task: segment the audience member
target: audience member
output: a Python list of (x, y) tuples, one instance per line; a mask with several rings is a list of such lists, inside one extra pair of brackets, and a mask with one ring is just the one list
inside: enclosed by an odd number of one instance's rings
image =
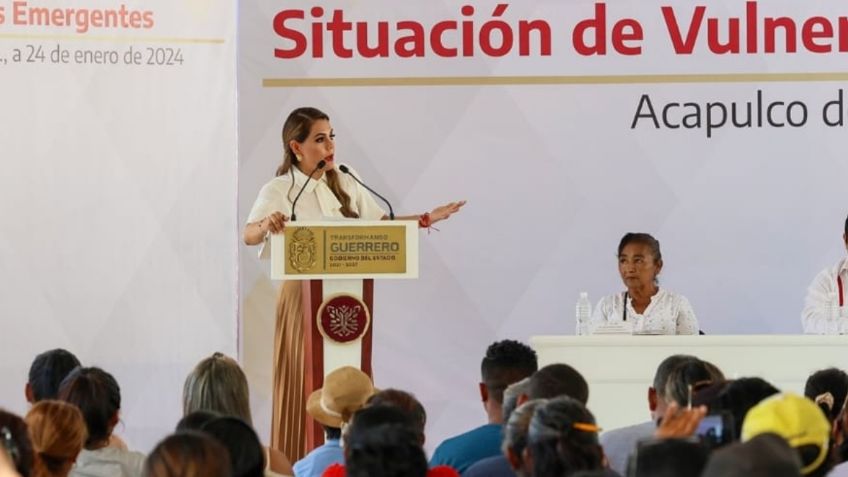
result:
[(538, 369), (537, 354), (529, 347), (516, 341), (504, 340), (490, 345), (481, 364), (481, 373), (482, 381), (479, 385), (480, 394), (488, 419), (488, 423), (458, 436), (446, 440), (437, 447), (431, 459), (431, 465), (448, 465), (462, 473), (476, 462), (485, 458), (498, 455), (500, 451), (503, 416), (502, 404), (503, 400), (503, 393), (507, 386), (533, 374)]
[[(505, 388), (502, 407), (503, 409), (504, 433), (501, 449), (501, 454), (491, 457), (483, 459), (470, 466), (467, 471), (463, 473), (463, 477), (511, 477), (516, 475), (507, 457), (507, 452), (509, 436), (508, 423), (517, 406), (520, 397), (527, 394), (529, 387), (530, 378), (525, 378)], [(522, 433), (522, 440), (526, 440), (526, 421)], [(518, 438), (514, 432), (514, 438)], [(522, 450), (524, 446), (522, 443)]]
[(201, 426), (201, 432), (208, 434), (223, 444), (229, 454), (232, 472), (231, 477), (262, 477), (266, 466), (265, 451), (256, 433), (252, 427), (237, 417), (225, 416), (210, 421)]
[(178, 422), (175, 430), (176, 432), (193, 431), (200, 431), (201, 429), (206, 423), (223, 416), (217, 412), (211, 411), (194, 411), (182, 417)]
[[(208, 411), (217, 413), (223, 416), (237, 417), (252, 427), (252, 420), (250, 406), (249, 390), (246, 376), (236, 361), (220, 352), (216, 353), (198, 363), (185, 380), (183, 392), (183, 412), (184, 416), (196, 411)], [(287, 475), (292, 473), (292, 466), (287, 457), (278, 450), (266, 448), (268, 455), (267, 461), (269, 469), (274, 472)]]
[(427, 458), (419, 442), (418, 433), (411, 427), (398, 424), (383, 424), (358, 433), (347, 441), (345, 447), (347, 476), (352, 477), (426, 477), (428, 470)]
[(145, 462), (144, 469), (144, 477), (231, 477), (231, 466), (228, 452), (218, 441), (207, 435), (196, 432), (185, 432), (171, 435), (159, 442)]
[(585, 405), (588, 401), (589, 391), (588, 384), (583, 376), (574, 368), (566, 364), (558, 363), (545, 366), (532, 375), (527, 390), (527, 394), (519, 398), (519, 405), (530, 399), (550, 399), (562, 396), (567, 396), (575, 399)]
[[(406, 428), (416, 436), (416, 443), (423, 454), (423, 450), (417, 438), (416, 420), (413, 415), (394, 405), (373, 405), (362, 408), (355, 413), (344, 435), (344, 449), (346, 463), (350, 457), (348, 453), (353, 446), (363, 435), (383, 426), (394, 426)], [(433, 467), (426, 471), (427, 477), (458, 477), (458, 473), (449, 466), (440, 465)], [(323, 472), (322, 477), (344, 477), (346, 473), (346, 466), (339, 464), (332, 464)], [(384, 474), (373, 474), (377, 477)]]
[[(537, 407), (548, 402), (544, 399), (527, 401), (510, 414), (508, 421), (505, 424), (502, 451), (512, 474), (501, 474), (504, 475), (515, 475), (519, 477), (530, 477), (525, 471), (525, 450), (527, 447), (527, 436), (530, 423)], [(488, 475), (480, 472), (477, 476), (484, 477)], [(464, 475), (469, 476), (471, 471), (474, 467)]]
[(16, 471), (23, 477), (29, 477), (34, 467), (34, 454), (31, 441), (28, 435), (27, 426), (23, 419), (16, 415), (0, 409), (0, 451), (5, 448), (10, 462)]
[(7, 453), (4, 449), (0, 449), (0, 477), (22, 477), (20, 473), (18, 473), (10, 459), (9, 455)]
[(83, 449), (78, 456), (70, 475), (76, 477), (135, 477), (141, 475), (144, 461), (144, 454), (109, 446), (110, 438), (115, 427), (119, 421), (121, 402), (120, 388), (113, 376), (99, 368), (77, 368), (69, 374), (60, 386), (59, 399), (74, 405), (80, 409), (86, 424), (87, 438)]
[(425, 442), (425, 430), (427, 419), (426, 411), (418, 399), (410, 393), (401, 390), (393, 389), (386, 389), (373, 394), (368, 400), (366, 406), (377, 406), (384, 405), (397, 407), (410, 415), (415, 429), (419, 434), (420, 438), (420, 444), (423, 446)]
[[(749, 410), (758, 404), (763, 400), (780, 392), (775, 386), (760, 378), (752, 377), (733, 380), (701, 390), (696, 394), (694, 400), (696, 405), (707, 405), (710, 414), (729, 413), (733, 421), (732, 440), (736, 441), (740, 440), (742, 427), (745, 417)], [(713, 388), (716, 392), (712, 397), (706, 396)]]
[(185, 380), (183, 392), (183, 416), (199, 410), (216, 412), (226, 416), (238, 417), (245, 422), (252, 425), (247, 378), (237, 362), (224, 354), (217, 352), (211, 356), (199, 362)]
[(60, 348), (47, 351), (39, 354), (32, 363), (28, 375), (28, 381), (25, 387), (25, 395), (28, 402), (32, 404), (44, 399), (57, 399), (59, 387), (66, 376), (74, 369), (80, 366), (80, 361), (69, 351)]
[(600, 470), (604, 468), (604, 454), (598, 440), (598, 428), (592, 415), (580, 401), (567, 396), (562, 396), (541, 404), (536, 408), (528, 429), (526, 455), (524, 463), (524, 471), (528, 476), (539, 477), (569, 477), (574, 473), (581, 470)]
[(848, 398), (848, 374), (838, 368), (828, 368), (814, 373), (808, 379), (805, 386), (804, 395), (815, 402), (822, 410), (831, 423), (831, 454), (835, 463), (840, 463), (848, 460), (846, 441), (845, 435), (846, 431), (844, 420), (846, 405)]
[(621, 474), (625, 472), (630, 454), (636, 449), (636, 445), (639, 440), (651, 438), (656, 430), (656, 424), (663, 416), (668, 404), (666, 393), (666, 384), (671, 373), (674, 369), (685, 362), (698, 361), (697, 357), (686, 355), (672, 355), (662, 361), (656, 369), (652, 385), (648, 387), (647, 394), (648, 409), (651, 417), (649, 421), (618, 429), (613, 429), (600, 435), (600, 442), (608, 459), (610, 468)]
[(341, 429), (351, 418), (356, 411), (363, 407), (370, 396), (375, 392), (371, 379), (363, 372), (350, 366), (346, 366), (333, 371), (326, 376), (323, 387), (315, 391), (309, 396), (306, 406), (307, 414), (321, 424), (325, 433), (325, 443), (309, 452), (304, 458), (294, 464), (293, 469), (295, 477), (318, 477), (332, 464), (344, 462), (344, 454), (340, 446)]
[(799, 457), (783, 438), (775, 434), (766, 433), (759, 435), (744, 443), (736, 443), (712, 453), (703, 472), (701, 477), (800, 477), (801, 462)]
[(635, 452), (630, 456), (626, 474), (627, 477), (699, 477), (706, 464), (709, 452), (709, 448), (704, 445), (696, 438), (674, 438), (670, 439), (663, 439), (645, 440), (638, 443)]
[(675, 402), (681, 407), (690, 406), (694, 391), (699, 388), (719, 381), (723, 381), (724, 377), (720, 370), (714, 365), (708, 362), (698, 359), (685, 361), (673, 368), (665, 384), (665, 391), (667, 402)]
[(774, 433), (784, 438), (792, 448), (798, 452), (802, 463), (801, 472), (804, 476), (820, 477), (826, 475), (832, 467), (829, 457), (830, 424), (818, 406), (807, 398), (789, 393), (784, 393), (767, 398), (752, 408), (747, 414), (743, 423), (741, 436), (743, 443), (763, 433)]
[(53, 400), (41, 400), (34, 405), (27, 414), (25, 419), (40, 472), (41, 477), (66, 477), (70, 472), (73, 465), (87, 440), (87, 430), (85, 421), (80, 410), (75, 406), (65, 402)]

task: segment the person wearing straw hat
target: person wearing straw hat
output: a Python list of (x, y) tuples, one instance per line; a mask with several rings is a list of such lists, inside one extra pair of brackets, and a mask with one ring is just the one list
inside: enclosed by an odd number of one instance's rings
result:
[(340, 444), (341, 430), (350, 420), (355, 412), (364, 406), (369, 397), (376, 392), (370, 378), (360, 370), (349, 366), (345, 366), (334, 370), (325, 377), (324, 386), (310, 394), (306, 404), (306, 413), (323, 426), (326, 437), (325, 443), (313, 450), (302, 459), (295, 463), (293, 468), (295, 477), (319, 477), (327, 467), (335, 463), (344, 464), (344, 455)]

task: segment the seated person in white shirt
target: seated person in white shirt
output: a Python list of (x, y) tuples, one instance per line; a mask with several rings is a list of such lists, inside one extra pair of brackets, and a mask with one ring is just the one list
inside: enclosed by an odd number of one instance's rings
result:
[(621, 239), (618, 249), (618, 269), (627, 291), (603, 297), (595, 308), (592, 320), (593, 324), (623, 320), (632, 322), (634, 331), (655, 334), (681, 335), (698, 334), (699, 328), (695, 314), (688, 300), (683, 296), (659, 288), (657, 278), (662, 269), (663, 265), (659, 242), (648, 233), (628, 233)]
[[(831, 318), (840, 318), (848, 320), (848, 278), (848, 258), (843, 257), (833, 266), (821, 271), (809, 286), (802, 315), (802, 322), (805, 333), (820, 334), (848, 334), (848, 324)], [(848, 218), (846, 218), (843, 239), (846, 249), (848, 249)]]

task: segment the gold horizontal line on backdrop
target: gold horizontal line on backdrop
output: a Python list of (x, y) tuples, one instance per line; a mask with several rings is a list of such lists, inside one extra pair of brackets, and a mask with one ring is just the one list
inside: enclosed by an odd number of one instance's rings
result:
[(23, 34), (0, 34), (0, 40), (8, 40), (51, 41), (97, 41), (127, 43), (151, 43), (182, 44), (221, 44), (225, 43), (225, 39), (219, 38), (190, 38), (168, 37), (144, 37), (134, 36), (130, 37), (112, 36), (84, 35), (45, 35)]
[(364, 78), (264, 78), (261, 85), (265, 88), (320, 87), (363, 87), (386, 86), (483, 86), (601, 84), (658, 84), (681, 83), (748, 83), (771, 82), (825, 82), (848, 81), (848, 72), (836, 72), (832, 73), (776, 73), (680, 74), (612, 75), (558, 76), (479, 76), (457, 77), (386, 77)]

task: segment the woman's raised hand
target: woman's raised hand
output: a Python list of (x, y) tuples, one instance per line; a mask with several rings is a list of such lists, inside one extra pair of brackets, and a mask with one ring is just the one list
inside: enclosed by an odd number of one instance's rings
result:
[(462, 200), (463, 201), (452, 202), (435, 208), (429, 213), (430, 223), (434, 223), (449, 218), (453, 214), (457, 212), (465, 205), (466, 201)]

